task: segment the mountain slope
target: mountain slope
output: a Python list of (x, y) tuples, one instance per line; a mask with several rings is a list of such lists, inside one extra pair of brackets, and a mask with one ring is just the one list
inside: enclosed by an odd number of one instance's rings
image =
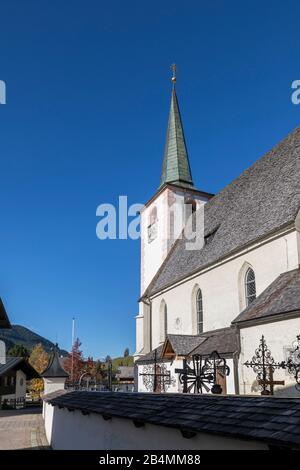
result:
[[(23, 326), (19, 325), (12, 325), (12, 329), (0, 329), (0, 340), (4, 340), (8, 352), (15, 344), (24, 345), (30, 352), (34, 346), (41, 343), (46, 351), (50, 352), (54, 345), (52, 342)], [(67, 355), (67, 351), (63, 350), (59, 350), (61, 355)]]

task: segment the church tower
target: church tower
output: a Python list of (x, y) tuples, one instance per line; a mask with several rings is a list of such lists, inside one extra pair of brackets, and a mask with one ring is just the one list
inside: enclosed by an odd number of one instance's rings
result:
[[(145, 293), (150, 283), (166, 258), (175, 241), (180, 236), (186, 220), (186, 207), (192, 208), (193, 211), (208, 201), (213, 195), (196, 189), (193, 182), (192, 175), (176, 91), (176, 66), (173, 65), (172, 87), (171, 100), (160, 184), (158, 190), (145, 206), (141, 212), (141, 296)], [(140, 312), (137, 317), (137, 352), (147, 353), (151, 348), (151, 321), (148, 314), (149, 306), (142, 302), (140, 306)]]

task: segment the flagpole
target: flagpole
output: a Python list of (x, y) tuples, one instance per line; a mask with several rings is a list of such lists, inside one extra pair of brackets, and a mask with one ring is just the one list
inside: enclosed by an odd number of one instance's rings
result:
[(74, 346), (75, 328), (75, 317), (73, 317), (72, 320), (72, 350), (71, 348), (72, 354), (71, 372), (71, 376), (72, 386), (75, 384), (73, 384), (74, 374)]

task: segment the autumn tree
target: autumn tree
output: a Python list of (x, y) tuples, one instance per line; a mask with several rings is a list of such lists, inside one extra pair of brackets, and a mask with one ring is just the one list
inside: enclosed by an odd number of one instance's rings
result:
[(45, 350), (42, 344), (40, 343), (33, 348), (29, 358), (29, 362), (37, 371), (37, 372), (41, 374), (47, 367), (49, 362), (49, 355)]
[(83, 357), (82, 351), (80, 351), (81, 343), (78, 337), (73, 345), (72, 350), (68, 355), (64, 362), (64, 368), (69, 374), (72, 382), (78, 382), (81, 376), (85, 371), (85, 363)]
[[(47, 367), (49, 362), (49, 354), (44, 350), (43, 345), (40, 343), (33, 348), (29, 358), (29, 362), (36, 371), (41, 374)], [(32, 379), (29, 387), (32, 398), (40, 398), (41, 395), (44, 389), (43, 379)]]

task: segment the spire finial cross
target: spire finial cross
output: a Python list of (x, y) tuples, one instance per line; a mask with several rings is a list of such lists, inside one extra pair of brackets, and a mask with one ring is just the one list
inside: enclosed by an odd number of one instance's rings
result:
[(177, 68), (175, 63), (174, 62), (171, 66), (171, 71), (172, 69), (173, 74), (171, 79), (174, 85), (175, 85), (176, 81), (176, 72)]

